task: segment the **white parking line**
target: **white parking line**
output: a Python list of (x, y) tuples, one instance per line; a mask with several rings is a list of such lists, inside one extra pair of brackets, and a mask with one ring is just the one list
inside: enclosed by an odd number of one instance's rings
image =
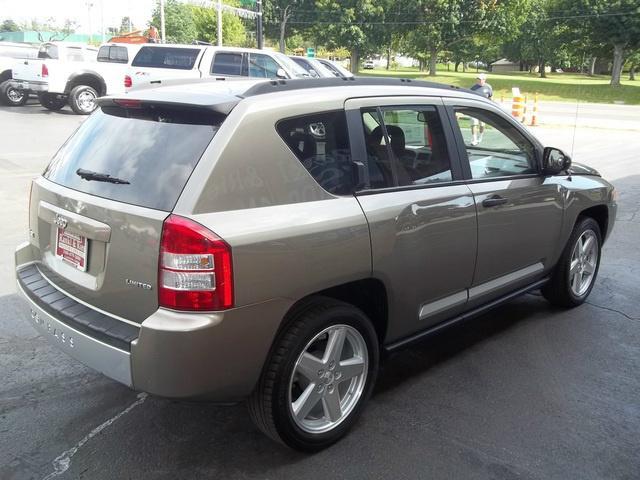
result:
[(140, 393), (137, 400), (128, 407), (110, 419), (106, 421), (94, 429), (77, 443), (74, 447), (64, 452), (53, 460), (54, 471), (47, 475), (43, 480), (49, 480), (62, 474), (71, 466), (71, 459), (84, 444), (86, 444), (89, 440), (123, 416), (145, 401), (148, 395), (145, 393)]

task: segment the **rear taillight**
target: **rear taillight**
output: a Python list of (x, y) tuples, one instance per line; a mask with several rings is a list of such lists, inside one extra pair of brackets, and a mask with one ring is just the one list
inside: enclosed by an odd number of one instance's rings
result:
[(159, 264), (159, 306), (178, 310), (199, 311), (224, 310), (233, 307), (233, 284), (231, 247), (213, 232), (193, 221), (176, 215), (171, 215), (164, 221), (161, 240)]
[(132, 79), (129, 75), (125, 75), (124, 80), (124, 86), (125, 88), (129, 88), (132, 87)]
[(41, 77), (44, 78), (48, 77), (49, 73), (46, 64), (43, 63), (41, 67)]

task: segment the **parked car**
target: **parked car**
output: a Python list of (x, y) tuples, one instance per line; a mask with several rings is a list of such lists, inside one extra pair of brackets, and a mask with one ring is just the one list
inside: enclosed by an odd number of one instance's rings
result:
[(365, 60), (363, 63), (363, 68), (366, 69), (374, 69), (375, 67), (373, 60)]
[[(100, 109), (88, 118), (53, 158), (43, 175), (33, 181), (29, 202), (29, 240), (15, 251), (17, 283), (31, 310), (31, 323), (45, 338), (85, 364), (130, 387), (159, 396), (231, 402), (248, 399), (250, 417), (265, 434), (298, 450), (317, 451), (340, 439), (357, 420), (374, 386), (381, 353), (395, 350), (539, 287), (550, 303), (572, 308), (586, 301), (596, 279), (603, 243), (613, 228), (617, 208), (613, 186), (592, 169), (574, 163), (560, 150), (542, 145), (530, 132), (490, 101), (455, 87), (403, 79), (336, 79), (212, 82), (146, 89), (98, 99)], [(471, 142), (476, 119), (486, 126), (479, 144)]]
[(140, 48), (140, 45), (110, 43), (101, 45), (99, 49), (88, 45), (66, 42), (47, 42), (40, 47), (37, 59), (28, 61), (16, 67), (13, 72), (13, 87), (26, 92), (37, 92), (41, 105), (50, 110), (60, 110), (68, 103), (75, 113), (85, 115), (94, 111), (97, 106), (95, 101), (99, 96), (124, 92), (123, 79), (127, 66)]
[(311, 78), (332, 78), (336, 76), (335, 74), (319, 61), (317, 59), (299, 56), (288, 56), (292, 60), (305, 70)]
[(13, 66), (21, 59), (25, 60), (31, 58), (36, 58), (39, 48), (27, 43), (0, 42), (0, 104), (11, 106), (22, 106), (28, 101), (28, 95), (14, 88), (11, 84)]
[(159, 83), (166, 79), (228, 77), (248, 77), (281, 79), (310, 77), (307, 72), (285, 55), (278, 52), (245, 48), (207, 46), (209, 45), (186, 45), (151, 44), (143, 46), (134, 59), (124, 81), (125, 86), (129, 88)]
[(324, 67), (331, 71), (336, 77), (340, 77), (344, 78), (353, 77), (353, 74), (339, 63), (331, 60), (318, 58), (317, 61), (321, 63)]

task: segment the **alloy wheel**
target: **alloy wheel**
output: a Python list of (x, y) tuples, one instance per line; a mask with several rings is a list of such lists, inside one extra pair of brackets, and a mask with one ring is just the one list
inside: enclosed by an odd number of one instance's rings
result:
[(297, 426), (306, 432), (315, 434), (327, 432), (339, 425), (354, 409), (362, 395), (365, 387), (369, 361), (366, 342), (358, 330), (348, 325), (335, 325), (325, 329), (316, 335), (305, 347), (295, 363), (289, 386), (289, 398), (290, 412)]
[(573, 248), (570, 263), (569, 278), (570, 286), (573, 294), (579, 297), (583, 296), (589, 289), (593, 281), (596, 271), (599, 253), (599, 247), (596, 234), (591, 230), (586, 230), (580, 235)]

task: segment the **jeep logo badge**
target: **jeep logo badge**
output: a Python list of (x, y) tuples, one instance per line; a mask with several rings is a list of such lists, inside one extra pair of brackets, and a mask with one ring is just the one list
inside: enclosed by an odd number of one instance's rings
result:
[(58, 214), (56, 214), (54, 221), (54, 222), (59, 228), (64, 230), (67, 226), (68, 224), (68, 220), (64, 217)]

